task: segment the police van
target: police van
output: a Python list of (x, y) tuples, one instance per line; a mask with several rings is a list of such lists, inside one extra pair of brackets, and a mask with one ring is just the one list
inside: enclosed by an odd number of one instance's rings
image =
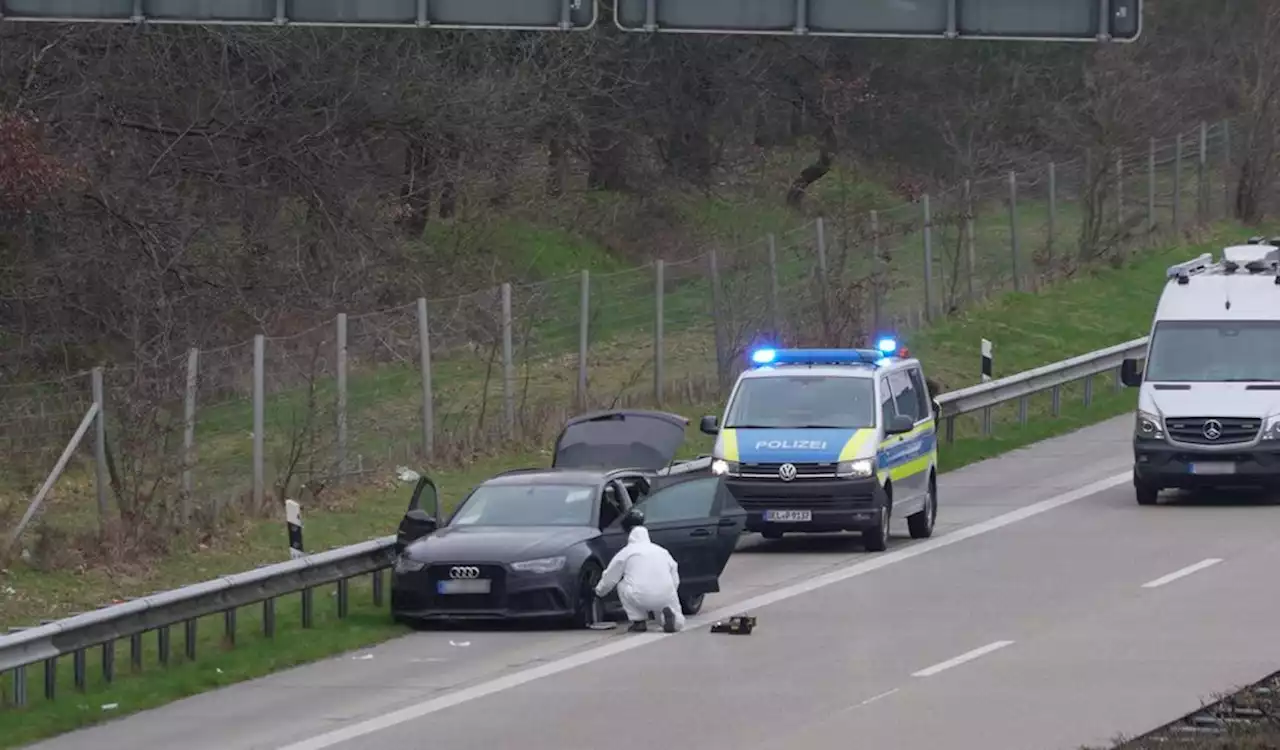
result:
[(1280, 485), (1280, 239), (1252, 238), (1248, 244), (1224, 248), (1220, 261), (1208, 253), (1167, 269), (1167, 283), (1156, 308), (1143, 370), (1136, 358), (1123, 361), (1121, 376), (1125, 386), (1140, 387), (1133, 442), (1134, 456), (1133, 483), (1139, 505), (1156, 505), (1161, 489)]
[(888, 546), (890, 519), (906, 519), (912, 538), (926, 538), (932, 535), (937, 512), (936, 408), (919, 363), (892, 339), (883, 339), (876, 349), (760, 349), (751, 353), (752, 366), (738, 377), (721, 418), (703, 416), (700, 430), (716, 437), (712, 466), (747, 513), (746, 529), (774, 540), (789, 532), (860, 531), (866, 549), (883, 552)]

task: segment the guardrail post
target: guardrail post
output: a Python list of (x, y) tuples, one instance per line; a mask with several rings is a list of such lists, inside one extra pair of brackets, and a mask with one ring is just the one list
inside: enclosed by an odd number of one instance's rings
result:
[(86, 656), (84, 649), (79, 649), (73, 652), (73, 680), (75, 688), (78, 692), (85, 692), (87, 679)]
[(17, 667), (12, 670), (13, 678), (13, 702), (15, 706), (20, 707), (26, 706), (28, 701), (27, 696), (27, 680), (26, 665)]
[(982, 410), (982, 435), (985, 437), (989, 437), (992, 432), (992, 407), (987, 407)]
[(955, 438), (955, 416), (946, 418), (945, 423), (945, 439), (948, 444), (953, 443)]
[(275, 598), (269, 598), (263, 602), (263, 636), (269, 639), (274, 638), (275, 632)]
[(167, 666), (170, 662), (171, 646), (171, 634), (169, 626), (164, 626), (157, 629), (158, 657), (160, 664)]
[(115, 641), (108, 641), (102, 645), (101, 657), (102, 659), (102, 671), (104, 682), (109, 684), (114, 681), (115, 673)]
[(384, 577), (382, 569), (372, 572), (372, 596), (374, 607), (380, 607), (383, 605), (384, 597)]
[(348, 428), (348, 374), (347, 370), (348, 328), (348, 321), (346, 313), (339, 313), (336, 317), (336, 442), (337, 477), (339, 482), (345, 479), (347, 470)]
[(301, 624), (304, 629), (310, 629), (313, 625), (313, 621), (314, 597), (312, 588), (304, 588), (301, 593)]
[(579, 411), (586, 411), (588, 399), (588, 364), (589, 330), (591, 295), (590, 275), (588, 270), (582, 270), (580, 282), (580, 305), (577, 398)]
[(428, 311), (426, 299), (419, 297), (417, 301), (417, 317), (420, 352), (420, 374), (422, 390), (422, 428), (424, 452), (428, 460), (434, 458), (434, 410), (430, 337)]
[(1022, 284), (1020, 270), (1020, 255), (1018, 231), (1018, 192), (1016, 172), (1011, 170), (1009, 174), (1009, 213), (1011, 240), (1012, 268), (1014, 288), (1015, 292), (1021, 291)]
[(347, 617), (349, 610), (349, 579), (343, 578), (337, 582), (336, 588), (338, 617), (343, 620)]
[(1093, 376), (1092, 375), (1084, 377), (1084, 406), (1086, 407), (1091, 406), (1093, 394)]
[[(664, 355), (665, 293), (665, 262), (659, 258), (655, 262), (655, 311), (654, 346), (654, 403), (660, 408), (664, 402), (665, 359)], [(381, 571), (374, 575), (376, 580), (380, 580)], [(380, 605), (380, 594), (374, 594), (379, 599), (374, 603)]]
[(57, 656), (44, 660), (44, 694), (46, 699), (51, 701), (56, 699), (57, 689)]
[(1020, 426), (1025, 426), (1028, 422), (1028, 397), (1024, 396), (1019, 398), (1018, 409), (1018, 418)]
[(184, 621), (184, 639), (185, 655), (187, 660), (191, 661), (195, 660), (197, 653), (198, 620), (194, 618)]
[(238, 610), (234, 607), (224, 611), (224, 642), (230, 646), (234, 646), (237, 638), (237, 621)]
[(1054, 418), (1060, 416), (1061, 410), (1061, 390), (1060, 386), (1056, 385), (1051, 388), (1051, 413)]
[(143, 666), (143, 634), (139, 633), (130, 636), (130, 667), (133, 672), (138, 672), (142, 670)]
[(502, 342), (504, 426), (506, 439), (514, 439), (515, 431), (515, 417), (514, 386), (515, 377), (513, 355), (512, 285), (508, 282), (501, 284), (501, 320)]

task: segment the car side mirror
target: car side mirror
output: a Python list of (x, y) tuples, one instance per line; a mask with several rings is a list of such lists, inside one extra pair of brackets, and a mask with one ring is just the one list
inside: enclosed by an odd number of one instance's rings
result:
[(700, 431), (708, 435), (717, 435), (720, 431), (718, 417), (713, 415), (709, 415), (701, 417), (700, 427)]
[(903, 434), (910, 432), (914, 429), (914, 423), (909, 416), (895, 415), (889, 419), (885, 427), (885, 435), (892, 435)]
[(1127, 358), (1122, 361), (1120, 372), (1120, 378), (1122, 383), (1128, 387), (1137, 387), (1143, 382), (1143, 371), (1137, 359)]
[(422, 509), (415, 508), (407, 511), (398, 527), (395, 546), (397, 553), (401, 552), (410, 544), (417, 540), (430, 535), (438, 529), (438, 522), (435, 518)]

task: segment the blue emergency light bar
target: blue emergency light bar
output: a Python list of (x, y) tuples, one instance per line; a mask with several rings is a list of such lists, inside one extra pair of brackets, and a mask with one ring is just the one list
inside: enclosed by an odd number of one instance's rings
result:
[(780, 349), (764, 348), (752, 351), (751, 360), (755, 366), (784, 365), (825, 365), (848, 364), (876, 364), (892, 354), (878, 349)]

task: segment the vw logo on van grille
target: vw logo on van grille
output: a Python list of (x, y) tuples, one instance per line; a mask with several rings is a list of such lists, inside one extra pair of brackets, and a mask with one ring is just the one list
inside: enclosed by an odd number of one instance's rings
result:
[(797, 469), (792, 463), (783, 463), (779, 469), (779, 476), (782, 481), (789, 482), (795, 479), (797, 475)]
[(1223, 427), (1222, 423), (1215, 419), (1210, 419), (1205, 422), (1203, 428), (1203, 435), (1209, 440), (1217, 440), (1223, 435)]
[(474, 579), (479, 577), (480, 571), (477, 566), (455, 566), (450, 569), (450, 576), (454, 579)]

